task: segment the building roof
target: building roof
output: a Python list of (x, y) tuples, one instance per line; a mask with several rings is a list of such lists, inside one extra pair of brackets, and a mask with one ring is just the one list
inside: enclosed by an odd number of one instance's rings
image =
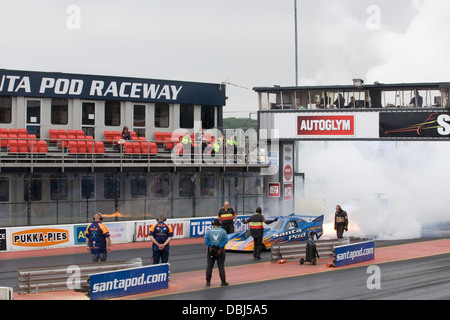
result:
[(362, 88), (354, 85), (329, 85), (307, 86), (287, 86), (283, 87), (279, 86), (267, 87), (254, 87), (253, 90), (257, 92), (263, 92), (274, 93), (282, 91), (284, 92), (293, 91), (352, 91), (369, 90), (378, 89), (387, 91), (404, 90), (423, 89), (421, 90), (429, 89), (433, 89), (437, 90), (443, 88), (450, 88), (450, 82), (434, 82), (430, 83), (406, 83), (386, 84), (382, 83), (374, 84), (363, 84)]

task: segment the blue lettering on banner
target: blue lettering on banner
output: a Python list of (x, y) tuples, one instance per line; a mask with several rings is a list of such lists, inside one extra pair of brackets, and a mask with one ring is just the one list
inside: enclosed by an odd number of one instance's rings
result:
[(363, 242), (335, 247), (335, 266), (338, 267), (344, 266), (374, 259), (375, 249), (375, 241), (367, 241)]
[(207, 218), (205, 219), (195, 219), (190, 221), (190, 237), (204, 237), (204, 234), (205, 236), (207, 230), (211, 228), (211, 224), (214, 218)]
[[(214, 218), (207, 218), (203, 219), (195, 219), (190, 221), (190, 237), (204, 237), (206, 233), (207, 230), (211, 228), (211, 224)], [(248, 224), (245, 224), (242, 222), (250, 216), (239, 216), (238, 215), (237, 220), (235, 227), (235, 232), (240, 232), (245, 231), (249, 228)]]
[(90, 300), (98, 300), (136, 294), (169, 288), (168, 287), (168, 273), (169, 269), (168, 264), (158, 264), (149, 266), (102, 273), (90, 275)]

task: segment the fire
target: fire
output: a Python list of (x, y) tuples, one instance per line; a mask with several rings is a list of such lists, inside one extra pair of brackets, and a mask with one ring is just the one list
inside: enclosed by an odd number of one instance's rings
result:
[(102, 212), (102, 216), (105, 218), (126, 218), (131, 217), (131, 215), (123, 214), (119, 212), (114, 212), (116, 213), (108, 214), (103, 214)]

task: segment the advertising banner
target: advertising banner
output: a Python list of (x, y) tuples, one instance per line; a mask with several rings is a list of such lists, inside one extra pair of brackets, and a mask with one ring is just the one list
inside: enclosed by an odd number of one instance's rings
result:
[[(205, 218), (201, 219), (192, 219), (190, 222), (190, 237), (204, 237), (206, 233), (206, 231), (212, 227), (211, 224), (214, 218)], [(241, 232), (246, 230), (249, 228), (248, 224), (244, 224), (243, 221), (249, 217), (248, 215), (246, 216), (237, 216), (237, 222), (235, 226), (235, 232)]]
[(352, 113), (348, 112), (280, 112), (269, 113), (266, 117), (271, 118), (267, 123), (273, 123), (273, 127), (278, 128), (280, 140), (312, 140), (316, 139), (320, 140), (331, 139), (379, 139), (379, 112), (356, 112)]
[(4, 251), (7, 250), (7, 246), (6, 233), (6, 229), (0, 229), (0, 251)]
[[(185, 220), (169, 220), (165, 223), (171, 227), (174, 235), (173, 239), (189, 238), (189, 221)], [(140, 242), (141, 241), (150, 241), (149, 235), (151, 226), (157, 223), (155, 219), (150, 221), (144, 221), (136, 222), (135, 227), (135, 237), (134, 241)]]
[(158, 264), (149, 266), (102, 273), (90, 275), (90, 300), (98, 300), (136, 294), (168, 288), (169, 266), (168, 264)]
[(0, 95), (32, 97), (37, 98), (62, 98), (110, 100), (144, 102), (152, 102), (209, 105), (225, 106), (225, 92), (219, 84), (161, 80), (89, 75), (9, 70), (0, 70)]
[[(126, 222), (120, 223), (103, 223), (107, 227), (110, 234), (110, 238), (112, 243), (123, 243), (128, 242), (127, 231), (127, 227)], [(83, 224), (81, 225), (74, 225), (73, 230), (74, 228), (74, 245), (86, 245), (86, 230), (89, 224)]]
[(268, 192), (269, 192), (268, 196), (270, 197), (274, 197), (279, 198), (281, 193), (281, 189), (280, 184), (279, 182), (269, 182)]
[(450, 113), (446, 112), (442, 111), (407, 112), (380, 112), (380, 119), (379, 138), (435, 138), (450, 138)]
[(375, 252), (375, 241), (365, 241), (367, 242), (353, 243), (355, 244), (346, 245), (335, 247), (335, 267), (339, 267), (353, 264), (365, 261), (373, 260)]
[(68, 247), (72, 245), (70, 238), (70, 227), (64, 226), (56, 226), (52, 227), (40, 227), (18, 228), (12, 230), (10, 238), (11, 250), (19, 250), (40, 249), (47, 248)]

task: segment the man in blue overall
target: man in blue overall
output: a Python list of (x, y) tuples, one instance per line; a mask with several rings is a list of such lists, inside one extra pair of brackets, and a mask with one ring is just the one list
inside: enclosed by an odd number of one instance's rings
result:
[(221, 286), (228, 286), (226, 279), (224, 263), (225, 263), (225, 246), (228, 241), (227, 232), (221, 228), (221, 224), (219, 219), (215, 218), (212, 223), (212, 227), (206, 233), (204, 239), (205, 242), (208, 247), (207, 252), (206, 284), (209, 287), (212, 275), (212, 271), (215, 261), (217, 261), (219, 271), (219, 275), (221, 280)]
[(106, 261), (107, 257), (107, 252), (111, 252), (111, 247), (110, 234), (107, 227), (102, 223), (103, 219), (101, 213), (97, 213), (94, 215), (93, 222), (86, 228), (86, 239), (87, 251), (93, 255), (93, 262), (97, 262)]
[(165, 223), (165, 219), (164, 215), (160, 215), (157, 224), (151, 226), (149, 235), (151, 240), (153, 243), (152, 247), (153, 253), (153, 264), (157, 264), (162, 263), (168, 263), (169, 257), (169, 243), (173, 236), (173, 232), (171, 227)]

